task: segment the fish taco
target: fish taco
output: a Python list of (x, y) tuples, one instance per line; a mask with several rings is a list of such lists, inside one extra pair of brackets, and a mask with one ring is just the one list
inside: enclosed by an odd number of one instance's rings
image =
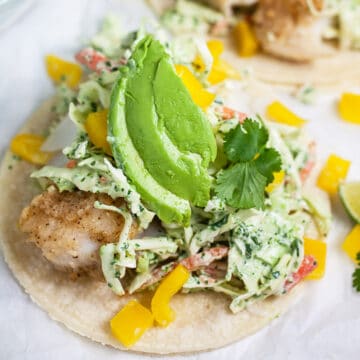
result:
[(223, 346), (255, 332), (288, 309), (303, 289), (302, 280), (316, 269), (318, 259), (303, 250), (307, 237), (323, 241), (329, 229), (330, 214), (328, 198), (315, 186), (311, 176), (315, 163), (314, 143), (302, 128), (271, 122), (255, 113), (245, 113), (225, 106), (223, 98), (194, 67), (190, 66), (179, 49), (158, 34), (153, 35), (141, 29), (125, 36), (117, 31), (111, 17), (86, 48), (76, 53), (77, 64), (49, 55), (46, 59), (48, 73), (56, 84), (56, 96), (43, 104), (28, 120), (12, 141), (1, 168), (1, 246), (6, 261), (17, 279), (31, 298), (53, 318), (72, 330), (95, 341), (122, 349), (151, 353), (181, 353), (207, 350)]
[(162, 23), (176, 36), (186, 34), (221, 38), (226, 45), (228, 60), (239, 69), (251, 69), (257, 78), (270, 83), (290, 85), (309, 84), (323, 86), (333, 86), (340, 83), (357, 85), (360, 74), (356, 65), (360, 59), (360, 38), (359, 34), (360, 14), (360, 2), (356, 0), (212, 0), (205, 1), (176, 0), (149, 0), (150, 5), (160, 17)]

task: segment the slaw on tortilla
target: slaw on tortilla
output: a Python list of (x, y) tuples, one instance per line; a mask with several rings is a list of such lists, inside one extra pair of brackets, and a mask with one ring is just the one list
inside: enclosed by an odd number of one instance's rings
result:
[[(289, 1), (277, 0), (246, 1), (240, 0), (211, 0), (203, 2), (184, 0), (173, 1), (149, 0), (151, 5), (159, 15), (162, 23), (176, 35), (182, 35), (186, 32), (203, 36), (221, 37), (227, 45), (229, 61), (239, 69), (253, 69), (255, 77), (263, 81), (278, 84), (295, 85), (308, 84), (326, 86), (332, 86), (343, 82), (354, 84), (359, 75), (357, 64), (360, 58), (360, 37), (359, 33), (360, 5), (359, 0), (293, 0)], [(234, 39), (234, 28), (240, 23), (251, 28), (244, 33), (248, 37), (257, 39), (244, 39), (239, 42), (255, 41), (262, 51), (252, 55), (238, 55), (239, 40)]]

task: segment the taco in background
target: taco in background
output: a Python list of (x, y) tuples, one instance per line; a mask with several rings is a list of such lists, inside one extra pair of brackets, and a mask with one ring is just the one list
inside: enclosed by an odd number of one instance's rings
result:
[[(257, 331), (289, 308), (303, 287), (298, 283), (316, 267), (316, 258), (304, 252), (304, 236), (310, 236), (321, 241), (327, 236), (330, 218), (329, 202), (325, 194), (316, 188), (310, 175), (315, 163), (314, 145), (301, 128), (277, 124), (226, 107), (221, 97), (209, 91), (207, 79), (176, 52), (176, 47), (140, 30), (125, 36), (117, 33), (113, 19), (109, 19), (104, 28), (75, 58), (86, 68), (87, 74), (82, 79), (79, 66), (51, 56), (47, 58), (48, 73), (59, 84), (56, 98), (45, 103), (25, 124), (20, 134), (14, 138), (2, 165), (0, 182), (2, 187), (0, 242), (7, 263), (27, 293), (56, 320), (78, 333), (101, 343), (124, 349), (111, 333), (109, 323), (120, 308), (135, 298), (146, 307), (164, 279), (181, 263), (189, 277), (171, 303), (177, 318), (165, 328), (158, 326), (150, 328), (131, 349), (151, 353), (180, 353), (207, 350), (223, 346)], [(44, 141), (39, 134), (49, 134)], [(20, 162), (13, 153), (24, 158)]]
[(360, 2), (356, 0), (291, 0), (227, 1), (217, 0), (201, 2), (182, 0), (172, 1), (149, 1), (161, 16), (162, 22), (175, 34), (184, 34), (186, 28), (190, 32), (208, 36), (221, 36), (229, 49), (228, 58), (237, 68), (252, 67), (256, 78), (273, 83), (294, 85), (308, 83), (315, 85), (334, 85), (341, 82), (356, 84), (359, 77), (358, 63), (360, 58), (360, 39), (359, 35), (360, 13)]

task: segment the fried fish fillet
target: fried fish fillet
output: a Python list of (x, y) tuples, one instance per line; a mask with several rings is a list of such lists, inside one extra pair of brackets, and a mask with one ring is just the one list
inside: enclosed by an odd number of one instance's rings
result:
[[(61, 270), (75, 272), (73, 273), (89, 272), (100, 269), (99, 247), (106, 243), (117, 242), (124, 225), (124, 219), (119, 213), (94, 208), (94, 202), (99, 201), (108, 205), (122, 206), (122, 200), (115, 201), (105, 194), (94, 194), (80, 191), (59, 193), (53, 186), (49, 190), (35, 197), (29, 206), (22, 211), (19, 222), (21, 231), (28, 234), (28, 240), (41, 249), (43, 256)], [(133, 225), (129, 237), (134, 237), (138, 229)]]
[[(264, 51), (275, 56), (289, 60), (300, 62), (304, 62), (311, 61), (319, 57), (333, 54), (333, 49), (324, 43), (322, 37), (322, 32), (327, 19), (321, 19), (311, 13), (307, 0), (259, 0), (258, 8), (253, 18), (255, 25), (255, 31), (257, 36)], [(313, 0), (314, 5), (319, 12), (324, 7), (324, 0)]]

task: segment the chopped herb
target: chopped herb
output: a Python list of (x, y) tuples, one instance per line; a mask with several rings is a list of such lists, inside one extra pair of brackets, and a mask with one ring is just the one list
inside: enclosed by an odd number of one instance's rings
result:
[(129, 244), (126, 242), (125, 242), (121, 245), (121, 249), (123, 250), (127, 250), (129, 248)]
[(277, 279), (280, 275), (280, 272), (278, 271), (274, 271), (276, 272), (272, 272), (272, 274), (273, 278)]
[(97, 104), (95, 102), (91, 102), (90, 106), (91, 106), (92, 111), (95, 112), (97, 111)]
[[(296, 255), (299, 256), (299, 239), (296, 239), (291, 243), (290, 247), (292, 251), (292, 252), (296, 251)], [(284, 235), (287, 236), (287, 234)]]
[(229, 215), (227, 213), (226, 215), (216, 222), (211, 225), (211, 228), (215, 230), (215, 229), (219, 228), (224, 225), (228, 222)]
[(352, 284), (354, 289), (358, 292), (360, 292), (360, 252), (358, 253), (356, 258), (358, 263), (358, 267), (355, 270), (352, 275)]
[(250, 245), (251, 244), (246, 243), (245, 246), (245, 257), (248, 259), (250, 259), (252, 254), (252, 249)]
[(244, 123), (237, 126), (225, 135), (224, 150), (227, 157), (231, 163), (228, 168), (219, 172), (217, 176), (215, 191), (219, 197), (225, 201), (230, 206), (235, 208), (246, 209), (255, 207), (259, 209), (263, 207), (265, 199), (265, 189), (266, 185), (272, 182), (274, 178), (273, 173), (281, 170), (281, 160), (280, 156), (276, 150), (272, 148), (265, 148), (269, 137), (268, 131), (261, 122), (246, 118)]

